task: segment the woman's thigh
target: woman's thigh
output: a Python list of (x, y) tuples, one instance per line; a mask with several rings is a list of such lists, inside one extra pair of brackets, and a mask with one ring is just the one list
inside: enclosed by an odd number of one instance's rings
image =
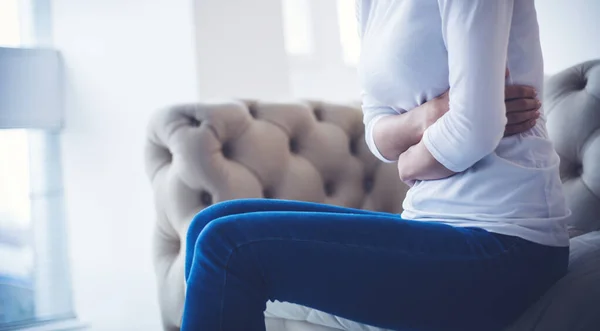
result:
[(564, 252), (555, 251), (515, 238), (495, 235), (479, 229), (455, 228), (444, 224), (401, 220), (397, 215), (377, 213), (345, 213), (322, 211), (273, 211), (269, 210), (234, 214), (218, 218), (209, 224), (199, 237), (194, 248), (184, 315), (184, 326), (192, 330), (220, 326), (222, 330), (262, 330), (264, 323), (262, 315), (267, 300), (278, 300), (300, 304), (362, 323), (399, 330), (498, 330), (519, 314), (557, 278), (561, 271)]
[(237, 200), (224, 201), (208, 207), (197, 214), (192, 221), (189, 227), (186, 240), (187, 244), (185, 270), (185, 278), (187, 279), (192, 260), (194, 246), (198, 237), (207, 224), (216, 219), (226, 216), (256, 212), (318, 212), (369, 215), (384, 215), (400, 219), (400, 215), (343, 207), (317, 203), (300, 201), (271, 199), (239, 199)]

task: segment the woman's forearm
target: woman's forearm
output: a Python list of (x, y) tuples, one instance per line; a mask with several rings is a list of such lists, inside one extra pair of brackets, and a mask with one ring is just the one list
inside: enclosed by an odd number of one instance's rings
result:
[(399, 115), (392, 115), (382, 118), (376, 122), (373, 131), (373, 138), (376, 146), (382, 156), (389, 160), (397, 160), (401, 153), (405, 152), (408, 148), (418, 143), (421, 139), (425, 128), (420, 118), (422, 114), (416, 110)]
[(388, 160), (398, 160), (399, 156), (412, 146), (417, 144), (421, 141), (424, 131), (448, 111), (448, 101), (447, 92), (435, 98), (402, 115), (397, 115), (387, 116), (376, 122), (373, 131), (373, 138), (379, 152)]
[(420, 142), (409, 148), (399, 156), (398, 163), (398, 170), (401, 181), (409, 182), (417, 180), (434, 180), (449, 177), (455, 174), (454, 172), (446, 168), (439, 162), (436, 159), (426, 147), (423, 141)]

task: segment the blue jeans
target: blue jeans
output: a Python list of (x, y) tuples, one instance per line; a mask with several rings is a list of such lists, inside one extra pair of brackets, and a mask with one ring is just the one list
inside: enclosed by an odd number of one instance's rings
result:
[(518, 317), (567, 271), (569, 247), (548, 247), (514, 237), (495, 234), (476, 228), (459, 228), (440, 223), (403, 220), (399, 215), (295, 201), (253, 199), (224, 202), (205, 209), (194, 218), (188, 230), (185, 269), (187, 288), (182, 324), (182, 331), (265, 331), (264, 312), (268, 299), (300, 304), (365, 324), (396, 330), (427, 331), (489, 331), (502, 330)]

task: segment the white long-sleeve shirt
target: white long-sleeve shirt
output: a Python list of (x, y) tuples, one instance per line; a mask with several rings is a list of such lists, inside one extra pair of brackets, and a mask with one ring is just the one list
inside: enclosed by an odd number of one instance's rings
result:
[[(373, 139), (373, 126), (383, 117), (402, 114), (450, 89), (450, 110), (424, 132), (423, 142), (434, 158), (447, 168), (459, 173), (446, 179), (417, 182), (409, 191), (403, 204), (405, 219), (445, 222), (457, 226), (480, 227), (492, 232), (516, 236), (545, 245), (568, 246), (568, 236), (564, 221), (570, 213), (566, 205), (558, 172), (559, 159), (547, 136), (544, 120), (540, 119), (534, 128), (525, 133), (503, 138), (506, 123), (505, 84), (518, 84), (534, 86), (540, 95), (543, 87), (543, 65), (534, 0), (357, 0), (357, 13), (362, 41), (359, 77), (363, 92), (363, 107), (367, 143), (372, 152), (383, 161), (390, 162), (381, 155)], [(511, 73), (505, 80), (506, 67)]]

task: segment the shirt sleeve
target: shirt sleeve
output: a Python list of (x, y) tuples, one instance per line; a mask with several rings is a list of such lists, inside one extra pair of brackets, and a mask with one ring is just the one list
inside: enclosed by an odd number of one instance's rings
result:
[(423, 142), (434, 158), (448, 169), (457, 172), (462, 172), (487, 155), (493, 152), (502, 138), (506, 123), (504, 96), (508, 43), (513, 9), (513, 0), (438, 0), (442, 24), (442, 32), (448, 55), (450, 95), (450, 110), (424, 132)]
[(386, 159), (378, 149), (375, 143), (373, 133), (373, 128), (378, 121), (385, 117), (399, 114), (395, 110), (390, 107), (377, 105), (374, 99), (367, 93), (363, 92), (362, 95), (362, 100), (363, 120), (365, 127), (365, 140), (370, 151), (380, 160), (387, 163), (392, 163), (397, 161)]
[[(363, 120), (365, 127), (365, 140), (370, 151), (380, 160), (387, 163), (397, 162), (393, 160), (389, 160), (382, 155), (375, 143), (373, 135), (373, 129), (376, 123), (381, 119), (387, 116), (399, 114), (395, 110), (390, 107), (382, 106), (373, 98), (367, 93), (363, 91), (361, 95), (362, 100)], [(367, 22), (370, 9), (370, 0), (356, 0), (356, 17), (359, 37), (362, 38)]]

